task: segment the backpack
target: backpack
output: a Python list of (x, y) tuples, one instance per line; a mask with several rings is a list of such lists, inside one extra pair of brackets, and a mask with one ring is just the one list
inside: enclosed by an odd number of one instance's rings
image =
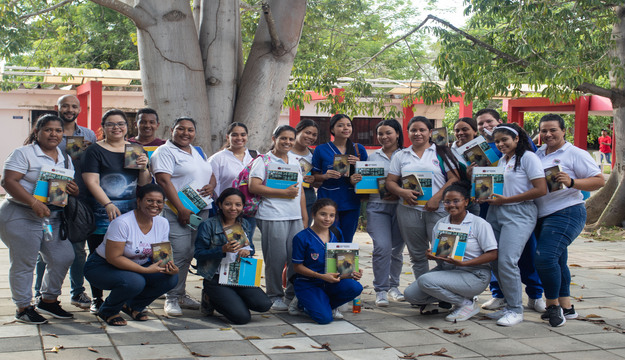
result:
[[(85, 202), (74, 196), (68, 195), (68, 202), (61, 214), (61, 221), (60, 238), (63, 240), (67, 239), (73, 243), (77, 243), (83, 241), (96, 230), (96, 224), (93, 210)], [(65, 168), (67, 169), (69, 160), (67, 154), (63, 153), (65, 164)]]
[(269, 156), (263, 155), (261, 154), (251, 161), (239, 174), (232, 182), (232, 187), (240, 190), (245, 196), (245, 202), (242, 213), (244, 216), (251, 217), (255, 216), (260, 202), (262, 197), (259, 195), (250, 193), (248, 188), (249, 184), (249, 177), (251, 168), (255, 160), (259, 158), (259, 157), (263, 159), (264, 163), (266, 169), (269, 162)]

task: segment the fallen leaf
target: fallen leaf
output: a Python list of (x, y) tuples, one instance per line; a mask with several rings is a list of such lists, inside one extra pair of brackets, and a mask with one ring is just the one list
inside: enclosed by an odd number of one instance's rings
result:
[(585, 284), (581, 286), (581, 289), (585, 289), (586, 288)]
[(287, 345), (283, 345), (285, 346), (275, 346), (271, 348), (274, 349), (290, 349), (294, 350), (295, 348), (293, 346)]
[(393, 347), (389, 346), (386, 346), (382, 349), (385, 350)]
[(570, 264), (567, 266), (572, 267), (583, 267), (581, 265), (577, 264)]
[(199, 286), (195, 286), (195, 288), (201, 289), (203, 287)]
[(232, 328), (230, 327), (226, 327), (228, 328), (220, 328), (221, 331), (225, 331), (232, 330)]
[(266, 315), (261, 315), (261, 317), (265, 318), (269, 318), (272, 316)]
[(243, 339), (245, 340), (260, 339), (262, 339), (258, 336), (248, 336)]
[(404, 272), (405, 275), (410, 275), (413, 273), (411, 272)]
[(61, 350), (64, 349), (64, 346), (60, 345), (58, 345), (53, 347), (49, 350), (45, 352), (51, 352), (58, 353), (60, 349)]
[(8, 322), (3, 323), (3, 325), (14, 324), (12, 323), (17, 323), (17, 320), (13, 320)]
[(437, 327), (432, 326), (427, 329), (441, 330)]
[(601, 318), (601, 316), (594, 314), (588, 314), (590, 315), (586, 315), (585, 318), (589, 319), (594, 318)]
[(418, 358), (415, 355), (414, 357), (414, 352), (411, 353), (407, 354), (406, 354), (403, 356), (399, 356), (399, 359), (408, 359), (413, 360)]
[(611, 329), (610, 328), (606, 326), (607, 327), (603, 327), (603, 330), (609, 331), (613, 330)]
[(454, 358), (453, 357), (447, 354), (444, 354), (448, 351), (446, 350), (448, 349), (442, 348), (440, 350), (430, 353), (425, 353), (417, 355), (418, 357), (421, 356), (428, 356), (428, 355), (445, 357), (452, 358)]
[(110, 358), (106, 358), (100, 357), (95, 360), (113, 360)]
[(210, 357), (211, 355), (200, 354), (200, 353), (195, 352), (191, 352), (191, 355), (198, 357)]
[(43, 335), (45, 336), (49, 336), (57, 338), (59, 337), (55, 334), (50, 333), (48, 334)]
[(320, 346), (312, 345), (311, 346), (312, 348), (321, 349), (325, 349), (329, 351), (332, 351), (330, 347), (329, 343), (325, 343)]
[(447, 330), (446, 329), (442, 330), (444, 333), (449, 334), (458, 334), (463, 332), (464, 331), (464, 327), (463, 329)]
[(99, 353), (99, 351), (91, 347), (88, 347), (88, 350), (92, 352)]
[(282, 334), (283, 338), (284, 336), (293, 335), (297, 335), (297, 333), (295, 332), (286, 332)]
[(151, 343), (148, 341), (146, 342), (141, 343), (141, 345), (148, 345)]

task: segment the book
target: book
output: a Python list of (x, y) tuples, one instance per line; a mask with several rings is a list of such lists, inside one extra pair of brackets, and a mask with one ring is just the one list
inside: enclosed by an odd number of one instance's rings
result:
[(42, 165), (33, 193), (33, 196), (38, 200), (42, 202), (47, 203), (48, 201), (49, 189), (49, 180), (73, 180), (74, 176), (74, 170), (71, 169), (59, 168), (48, 165)]
[(377, 179), (385, 177), (387, 172), (383, 162), (365, 161), (357, 161), (355, 167), (355, 174), (362, 174), (362, 179), (355, 186), (355, 192), (358, 194), (366, 194), (379, 193), (378, 188)]
[(300, 166), (293, 164), (287, 164), (271, 162), (267, 166), (267, 177), (265, 185), (271, 188), (278, 189), (285, 189), (293, 185), (298, 183), (298, 177), (300, 170)]
[[(303, 158), (299, 158), (298, 162), (299, 162), (301, 169), (301, 171), (304, 176), (311, 175), (311, 171), (313, 167), (313, 165), (308, 161), (305, 158), (301, 157)], [(303, 182), (303, 187), (308, 188), (309, 188), (311, 184), (307, 183), (308, 182)]]
[(386, 186), (386, 178), (384, 177), (380, 177), (376, 179), (377, 183), (378, 192), (380, 196), (381, 199), (384, 199), (392, 195), (391, 194), (387, 189)]
[(559, 165), (555, 165), (545, 169), (544, 170), (549, 192), (550, 192), (556, 191), (564, 189), (564, 184), (555, 180), (555, 176), (560, 172), (562, 171), (561, 167)]
[(173, 261), (173, 253), (172, 248), (170, 242), (163, 242), (159, 243), (155, 243), (151, 244), (152, 252), (152, 262), (155, 263), (162, 260), (161, 266), (165, 266), (168, 262)]
[(139, 144), (134, 143), (126, 144), (125, 143), (124, 164), (124, 169), (142, 169), (145, 167), (137, 165), (137, 160), (141, 155), (146, 153), (143, 146)]
[(359, 271), (359, 245), (356, 243), (326, 243), (326, 273), (338, 273), (342, 275), (349, 274)]
[[(194, 181), (181, 188), (178, 192), (178, 196), (183, 206), (191, 211), (196, 214), (213, 203), (212, 197), (208, 196), (204, 197), (200, 195), (199, 191), (203, 186)], [(173, 212), (177, 215), (177, 211), (174, 205), (168, 200), (166, 200), (166, 203)]]
[(474, 162), (478, 166), (483, 167), (496, 165), (499, 161), (499, 157), (482, 136), (479, 136), (469, 142), (459, 147), (459, 150), (467, 162), (467, 166)]
[(221, 263), (219, 269), (219, 284), (235, 286), (256, 287), (260, 287), (261, 274), (263, 259), (258, 259), (243, 257), (238, 257), (237, 260), (228, 263), (224, 262)]
[(75, 160), (82, 154), (86, 147), (84, 141), (84, 136), (66, 136), (66, 152), (69, 157)]
[(237, 241), (242, 247), (251, 245), (250, 244), (249, 240), (242, 227), (240, 223), (235, 223), (235, 224), (228, 226), (223, 229), (226, 236), (228, 242)]
[(495, 194), (503, 195), (504, 173), (504, 168), (496, 167), (476, 167), (473, 169), (472, 182), (471, 197), (475, 199), (486, 199), (490, 198)]
[(463, 262), (464, 255), (466, 248), (466, 243), (470, 228), (470, 225), (460, 225), (441, 223), (438, 226), (437, 234), (432, 247), (432, 255), (439, 257), (449, 257)]
[(159, 147), (157, 146), (143, 146), (143, 148), (148, 157), (148, 159), (150, 159), (155, 150)]
[(443, 127), (439, 128), (434, 128), (432, 132), (431, 138), (434, 143), (439, 146), (447, 146), (449, 142), (448, 132), (446, 127)]
[(48, 181), (48, 204), (57, 206), (61, 207), (65, 207), (68, 201), (67, 186), (69, 181), (61, 179), (52, 179)]
[(336, 154), (334, 155), (333, 168), (334, 170), (339, 172), (343, 177), (348, 177), (350, 176), (349, 172), (350, 168), (349, 160), (348, 162), (349, 155)]
[[(402, 188), (406, 189), (410, 189), (421, 193), (421, 195), (417, 197), (417, 201), (418, 205), (425, 205), (427, 201), (431, 199), (433, 194), (432, 189), (432, 179), (433, 173), (430, 171), (409, 171), (404, 173), (409, 174), (401, 177)], [(404, 205), (408, 205), (407, 204), (404, 200)]]

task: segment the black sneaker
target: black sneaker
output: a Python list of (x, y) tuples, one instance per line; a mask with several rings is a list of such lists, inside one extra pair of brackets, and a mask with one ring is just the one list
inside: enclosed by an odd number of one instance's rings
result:
[(208, 316), (212, 316), (214, 312), (214, 307), (210, 304), (210, 300), (207, 294), (203, 291), (202, 292), (202, 297), (201, 301), (200, 312), (204, 315)]
[(37, 305), (37, 311), (41, 313), (47, 314), (56, 318), (61, 319), (73, 319), (74, 315), (62, 309), (59, 301), (51, 302), (53, 303), (48, 303), (43, 301), (39, 301)]
[(548, 315), (549, 324), (553, 327), (557, 327), (562, 326), (565, 324), (566, 320), (564, 316), (562, 308), (558, 305), (551, 305), (547, 307), (547, 311), (546, 312)]
[(93, 298), (91, 301), (90, 311), (92, 314), (96, 314), (98, 313), (100, 308), (103, 303), (103, 300), (100, 298)]
[[(576, 319), (578, 316), (574, 308), (574, 304), (573, 306), (572, 304), (570, 309), (562, 308), (565, 319)], [(541, 315), (541, 319), (544, 320), (548, 320), (550, 315), (546, 312)]]
[(41, 324), (46, 324), (48, 321), (38, 313), (35, 310), (34, 306), (30, 305), (21, 312), (16, 311), (15, 320), (22, 323), (38, 325)]

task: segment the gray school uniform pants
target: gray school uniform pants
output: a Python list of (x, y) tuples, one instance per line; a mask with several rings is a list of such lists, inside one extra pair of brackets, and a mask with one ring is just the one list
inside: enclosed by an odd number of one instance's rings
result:
[(10, 266), (9, 273), (9, 281), (13, 301), (19, 309), (30, 305), (32, 297), (33, 274), (39, 252), (47, 266), (43, 276), (41, 291), (42, 298), (48, 300), (54, 300), (60, 295), (63, 282), (69, 268), (74, 259), (74, 253), (71, 242), (67, 240), (60, 240), (60, 221), (59, 212), (53, 212), (49, 219), (53, 229), (54, 238), (50, 241), (44, 241), (43, 237), (41, 219), (28, 207), (15, 204), (7, 200), (0, 205), (0, 237), (9, 249)]
[[(166, 299), (183, 297), (185, 295), (186, 281), (192, 259), (193, 260), (195, 245), (196, 232), (187, 226), (182, 226), (178, 221), (178, 217), (172, 210), (165, 208), (161, 215), (166, 218), (169, 222), (170, 227), (169, 240), (171, 242), (174, 261), (175, 265), (179, 268), (178, 278), (178, 282), (176, 286), (166, 294)], [(208, 210), (203, 210), (198, 214), (203, 220), (207, 219), (209, 214)]]
[(492, 262), (493, 272), (498, 280), (507, 303), (507, 308), (519, 314), (523, 314), (522, 295), (522, 284), (518, 262), (525, 246), (537, 222), (537, 207), (533, 202), (529, 201), (518, 204), (510, 205), (490, 206), (485, 220), (491, 224), (498, 244), (498, 259)]
[(397, 216), (402, 238), (408, 249), (411, 260), (413, 273), (415, 280), (429, 271), (429, 264), (426, 255), (426, 250), (430, 248), (430, 244), (432, 237), (432, 230), (437, 221), (445, 216), (446, 212), (437, 212), (421, 211), (398, 204), (397, 207)]
[(287, 277), (286, 298), (290, 300), (294, 297), (294, 292), (293, 285), (289, 280), (294, 273), (292, 262), (292, 245), (293, 237), (303, 229), (303, 224), (301, 219), (293, 220), (265, 220), (257, 219), (257, 225), (261, 233), (261, 243), (265, 269), (266, 292), (272, 302), (285, 296), (285, 293), (282, 286), (282, 275), (285, 265), (287, 265)]
[(465, 300), (470, 300), (484, 291), (488, 285), (490, 280), (490, 267), (470, 267), (464, 268), (446, 264), (441, 269), (440, 265), (431, 271), (421, 276), (407, 288), (405, 289), (404, 294), (406, 300), (413, 304), (423, 305), (439, 301), (445, 301), (454, 305), (462, 305)]
[(400, 278), (403, 262), (403, 250), (405, 245), (400, 232), (396, 214), (397, 204), (393, 203), (389, 203), (369, 202), (367, 206), (367, 231), (373, 242), (372, 265), (374, 278), (373, 283), (375, 292), (386, 291), (393, 287), (398, 287), (400, 283)]

